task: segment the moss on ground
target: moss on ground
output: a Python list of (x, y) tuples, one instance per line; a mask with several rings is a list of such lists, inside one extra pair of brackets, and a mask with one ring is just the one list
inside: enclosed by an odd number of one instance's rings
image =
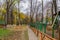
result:
[(6, 36), (7, 36), (12, 32), (10, 30), (6, 29), (0, 28), (0, 38)]

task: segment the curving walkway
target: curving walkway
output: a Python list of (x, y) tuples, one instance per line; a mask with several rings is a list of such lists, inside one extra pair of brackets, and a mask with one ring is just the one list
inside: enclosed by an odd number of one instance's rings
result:
[(29, 27), (27, 27), (28, 31), (29, 40), (38, 40), (38, 38), (34, 33)]

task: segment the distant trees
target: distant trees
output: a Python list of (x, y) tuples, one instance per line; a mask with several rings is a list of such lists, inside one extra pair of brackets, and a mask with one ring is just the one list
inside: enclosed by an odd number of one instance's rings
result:
[(30, 0), (30, 22), (34, 22), (33, 21), (34, 18), (34, 21), (38, 21), (39, 19), (38, 18), (38, 14), (39, 16), (41, 12), (40, 11), (41, 8), (40, 8), (42, 4), (39, 2), (38, 1), (38, 0), (33, 1), (35, 0)]
[[(2, 8), (0, 10), (2, 13), (1, 12), (2, 15), (1, 14), (0, 19), (4, 20), (6, 22), (5, 25), (10, 24), (18, 24), (16, 23), (20, 24), (23, 23), (24, 22), (29, 22), (29, 15), (27, 18), (27, 15), (23, 14), (25, 13), (20, 12), (20, 6), (19, 8), (20, 2), (19, 1), (21, 0), (7, 0), (3, 2), (5, 3), (2, 4)], [(18, 6), (17, 8), (15, 4), (19, 5)], [(3, 14), (5, 16), (2, 16)], [(4, 17), (3, 19), (1, 18)], [(20, 22), (21, 22), (21, 23), (20, 23)]]
[[(41, 19), (43, 21), (43, 17), (44, 15), (43, 15), (43, 10), (44, 10), (43, 4), (44, 2), (43, 2), (44, 0), (41, 0), (41, 2), (38, 2), (38, 0), (30, 0), (30, 22), (33, 22), (35, 20), (35, 21), (38, 21), (40, 16), (41, 17)], [(18, 11), (16, 13), (18, 13), (17, 15), (20, 17), (20, 14), (19, 14), (20, 12), (19, 11), (20, 11), (20, 9), (19, 6), (20, 4), (19, 3), (20, 3), (20, 0), (6, 0), (6, 2), (4, 4), (5, 7), (4, 7), (4, 12), (3, 13), (6, 13), (5, 16), (6, 17), (5, 20), (6, 20), (6, 24), (13, 24), (13, 11), (14, 11), (14, 7), (16, 3), (18, 4), (18, 8), (15, 11)], [(55, 13), (57, 13), (57, 4), (56, 4), (56, 0), (52, 0), (52, 7), (51, 7), (51, 10), (52, 10), (52, 23), (53, 23), (53, 6), (55, 10)], [(19, 24), (20, 24), (20, 18), (19, 18)], [(50, 3), (49, 4), (50, 4)], [(46, 6), (47, 7), (47, 6)], [(42, 11), (42, 12), (41, 11)], [(36, 19), (36, 20), (35, 19)]]
[(12, 18), (13, 20), (12, 15), (12, 10), (13, 10), (12, 6), (15, 0), (6, 0), (6, 14), (7, 12), (6, 17), (6, 24), (12, 24)]
[(6, 17), (6, 24), (13, 24), (13, 14), (12, 13), (14, 6), (19, 0), (15, 1), (17, 0), (6, 0), (6, 14), (7, 12)]

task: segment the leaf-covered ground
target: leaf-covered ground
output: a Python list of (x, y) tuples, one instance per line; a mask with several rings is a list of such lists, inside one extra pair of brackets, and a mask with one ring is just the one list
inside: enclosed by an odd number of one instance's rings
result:
[[(10, 30), (11, 32), (8, 31), (3, 31), (3, 33), (2, 34), (4, 34), (3, 37), (1, 35), (0, 38), (1, 40), (29, 40), (29, 38), (28, 38), (28, 31), (27, 30), (26, 27), (22, 27), (22, 26), (10, 27), (10, 28), (7, 28), (7, 30)], [(4, 36), (5, 35), (7, 34), (7, 36)], [(5, 30), (6, 30), (6, 29)], [(1, 30), (0, 31), (1, 31)], [(0, 32), (1, 33), (1, 32)], [(8, 33), (8, 34), (7, 33)]]

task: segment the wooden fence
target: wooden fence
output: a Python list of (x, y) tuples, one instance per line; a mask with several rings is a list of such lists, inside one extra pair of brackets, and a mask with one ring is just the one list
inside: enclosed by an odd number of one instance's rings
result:
[(54, 38), (53, 38), (50, 36), (44, 33), (40, 32), (41, 31), (34, 29), (36, 28), (31, 28), (36, 35), (38, 36), (39, 40), (58, 40)]

